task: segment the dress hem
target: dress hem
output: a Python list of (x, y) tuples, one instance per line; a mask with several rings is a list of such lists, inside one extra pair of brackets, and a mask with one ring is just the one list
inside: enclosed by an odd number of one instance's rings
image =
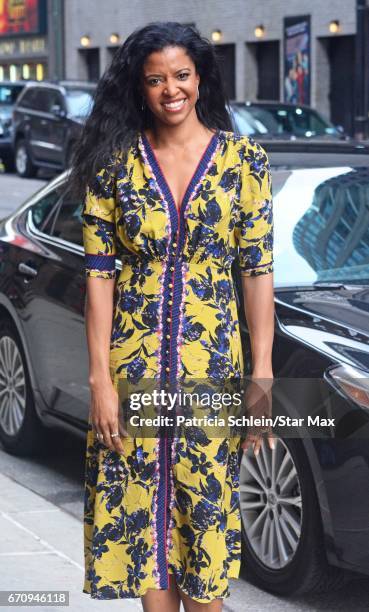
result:
[[(100, 597), (95, 594), (90, 590), (83, 588), (82, 592), (89, 595), (93, 599), (107, 600), (122, 599), (139, 599), (144, 596), (145, 596), (148, 590), (154, 590), (158, 591), (163, 590), (169, 590), (157, 588), (153, 587), (148, 587), (144, 593), (135, 595), (131, 594), (122, 594), (115, 597)], [(211, 599), (198, 598), (194, 597), (187, 591), (176, 581), (177, 586), (187, 595), (196, 602), (201, 603), (211, 603), (216, 600), (223, 599), (228, 599), (230, 596), (229, 590), (226, 595), (219, 597), (214, 597)], [(239, 579), (239, 573), (233, 575), (229, 575), (227, 579)], [(169, 574), (175, 576), (174, 572), (169, 572)]]

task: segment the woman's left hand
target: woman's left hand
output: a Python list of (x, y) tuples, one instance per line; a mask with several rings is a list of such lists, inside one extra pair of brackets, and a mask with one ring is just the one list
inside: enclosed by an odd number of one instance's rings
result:
[[(245, 395), (245, 403), (246, 415), (248, 418), (253, 417), (253, 419), (271, 418), (272, 414), (272, 392), (273, 378), (257, 378), (252, 376), (248, 384)], [(247, 433), (245, 439), (240, 445), (245, 453), (252, 444), (254, 454), (258, 456), (264, 435), (267, 439), (269, 446), (272, 450), (275, 448), (275, 438), (273, 434), (271, 425), (265, 425), (257, 426), (253, 425), (247, 428)]]

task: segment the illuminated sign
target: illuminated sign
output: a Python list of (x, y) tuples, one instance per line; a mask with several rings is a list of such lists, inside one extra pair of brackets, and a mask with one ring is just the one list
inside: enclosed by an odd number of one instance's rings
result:
[(46, 38), (42, 37), (28, 39), (18, 38), (16, 40), (4, 41), (0, 41), (0, 58), (3, 58), (16, 56), (45, 55), (47, 52)]
[(46, 14), (46, 9), (45, 0), (0, 0), (0, 37), (29, 34), (37, 34), (45, 32)]

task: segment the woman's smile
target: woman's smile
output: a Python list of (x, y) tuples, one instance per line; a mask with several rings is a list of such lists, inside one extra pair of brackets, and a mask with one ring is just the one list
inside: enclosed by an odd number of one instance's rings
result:
[(182, 110), (185, 104), (186, 100), (186, 98), (181, 98), (183, 99), (179, 99), (172, 102), (165, 102), (161, 105), (165, 108), (164, 109), (170, 112), (177, 112)]

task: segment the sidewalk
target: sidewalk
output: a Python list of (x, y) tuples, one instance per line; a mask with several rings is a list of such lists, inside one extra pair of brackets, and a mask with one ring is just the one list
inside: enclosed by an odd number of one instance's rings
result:
[(69, 608), (61, 606), (8, 606), (8, 609), (35, 610), (49, 610), (68, 609), (74, 612), (98, 611), (103, 612), (122, 610), (129, 612), (143, 611), (140, 600), (94, 600), (87, 594), (82, 593), (83, 575), (83, 557), (82, 522), (6, 476), (0, 473), (0, 532), (2, 536), (0, 542), (0, 590), (15, 590), (19, 591), (30, 590), (69, 590)]

